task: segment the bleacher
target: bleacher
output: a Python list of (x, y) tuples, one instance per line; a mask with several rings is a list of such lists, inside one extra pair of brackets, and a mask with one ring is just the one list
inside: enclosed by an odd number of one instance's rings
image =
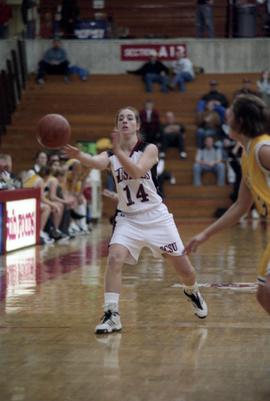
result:
[[(50, 76), (44, 86), (37, 85), (33, 76), (27, 83), (26, 90), (16, 111), (12, 117), (12, 123), (7, 128), (7, 132), (2, 138), (2, 152), (11, 154), (14, 161), (14, 168), (16, 172), (30, 168), (33, 162), (33, 157), (40, 148), (35, 136), (37, 122), (45, 113), (61, 113), (69, 120), (72, 127), (72, 143), (81, 140), (94, 140), (109, 135), (113, 127), (115, 114), (118, 109), (129, 104), (140, 109), (146, 99), (151, 97), (145, 93), (143, 84), (139, 77), (128, 75), (92, 75), (88, 81), (80, 81), (74, 77), (68, 85), (63, 82), (62, 77)], [(217, 79), (219, 83), (219, 90), (223, 92), (231, 99), (234, 91), (240, 87), (243, 77), (250, 77), (254, 83), (257, 76), (253, 74), (202, 74), (197, 77), (195, 81), (187, 85), (187, 93), (171, 92), (167, 94), (160, 93), (158, 87), (154, 87), (154, 91), (151, 96), (162, 117), (166, 111), (171, 110), (176, 114), (178, 120), (186, 126), (186, 150), (188, 154), (187, 160), (180, 160), (176, 149), (169, 149), (166, 158), (166, 169), (172, 171), (176, 178), (176, 185), (165, 184), (166, 201), (176, 218), (210, 218), (216, 209), (228, 207), (230, 203), (229, 196), (231, 189), (229, 185), (222, 188), (216, 187), (214, 177), (210, 175), (204, 175), (204, 186), (197, 188), (192, 187), (192, 166), (195, 154), (195, 108), (196, 102), (202, 94), (208, 91), (208, 83), (210, 79)], [(111, 202), (106, 200), (104, 209), (109, 216), (114, 206)]]
[[(78, 0), (78, 4), (80, 9), (80, 19), (84, 20), (87, 19), (104, 18), (113, 21), (114, 31), (114, 37), (121, 37), (122, 31), (131, 38), (148, 38), (195, 37), (196, 33), (196, 0), (182, 0), (178, 1), (168, 0), (137, 0), (132, 2), (128, 2), (121, 0), (114, 0), (106, 1), (103, 9), (93, 9), (93, 3), (88, 0)], [(227, 0), (214, 0), (213, 15), (215, 34), (216, 38), (229, 37), (232, 35), (232, 7)], [(44, 15), (49, 13), (53, 19), (56, 12), (57, 6), (61, 4), (61, 0), (40, 0), (41, 25), (44, 23)], [(261, 5), (257, 4), (257, 15), (256, 19), (257, 31), (257, 36), (264, 36), (263, 28), (265, 17), (265, 4)]]

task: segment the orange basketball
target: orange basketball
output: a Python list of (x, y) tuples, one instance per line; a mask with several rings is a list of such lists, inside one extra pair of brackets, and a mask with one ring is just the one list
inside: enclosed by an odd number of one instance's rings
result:
[(37, 128), (37, 140), (39, 144), (46, 148), (55, 149), (61, 148), (69, 142), (71, 133), (71, 128), (69, 123), (62, 115), (58, 114), (47, 114), (38, 121)]

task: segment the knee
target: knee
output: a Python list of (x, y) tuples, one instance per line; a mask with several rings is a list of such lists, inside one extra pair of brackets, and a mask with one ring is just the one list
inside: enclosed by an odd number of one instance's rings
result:
[(119, 252), (115, 251), (111, 253), (110, 253), (108, 257), (108, 269), (112, 270), (116, 273), (121, 271), (124, 260), (122, 254)]

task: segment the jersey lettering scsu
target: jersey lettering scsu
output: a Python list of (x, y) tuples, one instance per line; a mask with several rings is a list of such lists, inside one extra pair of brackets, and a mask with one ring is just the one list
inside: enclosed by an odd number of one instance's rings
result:
[[(144, 176), (138, 179), (134, 179), (124, 170), (117, 157), (112, 152), (108, 152), (112, 173), (114, 178), (119, 199), (117, 209), (126, 213), (134, 213), (146, 211), (162, 203), (162, 198), (158, 192), (157, 171), (157, 165), (154, 165), (151, 170), (147, 171)], [(140, 141), (138, 141), (131, 153), (130, 156), (135, 165), (141, 157), (144, 150), (148, 144)]]
[(258, 211), (262, 216), (266, 216), (270, 210), (270, 171), (266, 170), (261, 164), (258, 156), (260, 148), (265, 145), (270, 146), (270, 135), (265, 134), (254, 138), (249, 141), (246, 151), (243, 154), (241, 163), (242, 167), (243, 177), (252, 194)]

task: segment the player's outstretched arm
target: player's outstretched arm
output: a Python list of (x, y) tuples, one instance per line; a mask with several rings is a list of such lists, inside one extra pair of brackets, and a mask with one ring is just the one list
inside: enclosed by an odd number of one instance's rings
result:
[(85, 166), (102, 170), (108, 167), (109, 163), (109, 158), (107, 152), (103, 152), (98, 155), (92, 156), (86, 153), (82, 152), (76, 147), (72, 146), (68, 144), (62, 149), (64, 149), (64, 153), (70, 158), (74, 158), (80, 161)]
[(186, 246), (184, 253), (188, 254), (197, 250), (198, 246), (205, 242), (212, 236), (218, 232), (226, 228), (230, 227), (239, 222), (239, 220), (250, 208), (253, 202), (252, 196), (247, 186), (242, 179), (238, 197), (235, 203), (227, 210), (225, 214), (212, 224), (205, 229), (200, 233), (192, 238)]

